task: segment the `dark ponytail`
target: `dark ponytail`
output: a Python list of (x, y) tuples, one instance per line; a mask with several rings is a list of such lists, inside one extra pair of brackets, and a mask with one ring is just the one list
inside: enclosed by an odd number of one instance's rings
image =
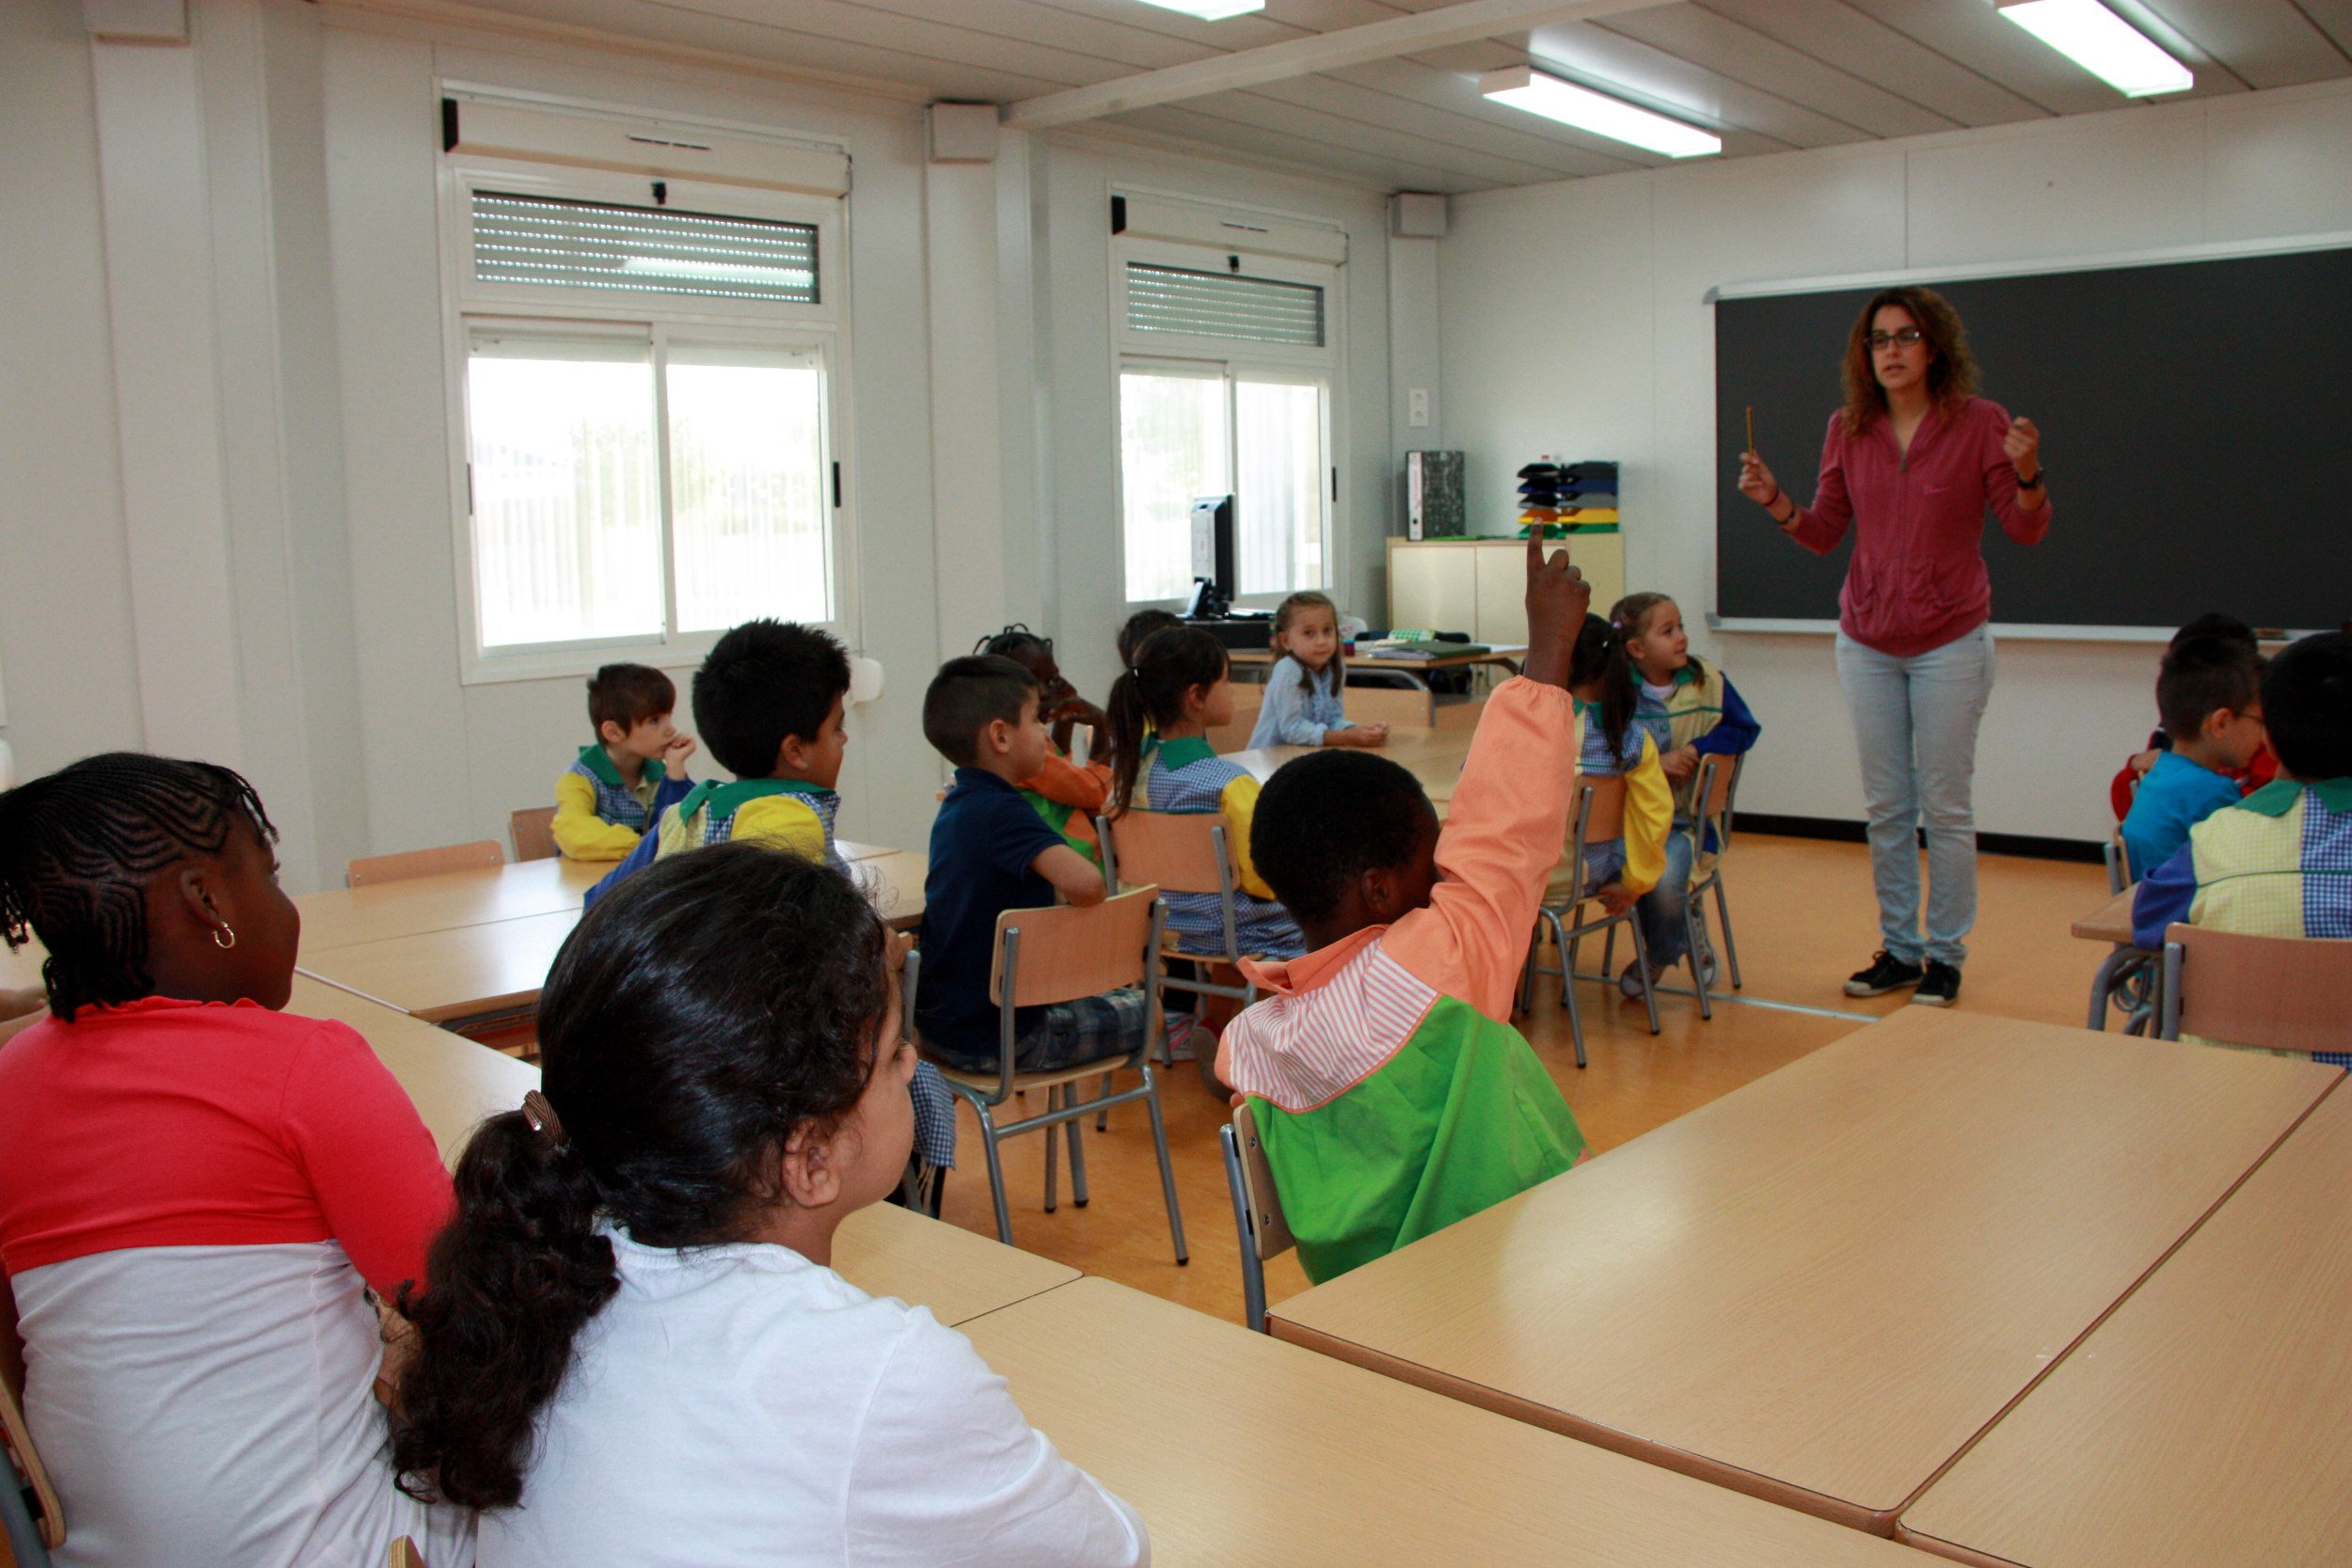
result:
[(1184, 699), (1193, 689), (1213, 686), (1229, 674), (1229, 658), (1225, 647), (1211, 634), (1196, 626), (1177, 626), (1152, 632), (1136, 649), (1132, 665), (1114, 682), (1104, 712), (1115, 758), (1110, 816), (1121, 816), (1133, 805), (1136, 787), (1142, 771), (1143, 741), (1147, 726), (1161, 732), (1183, 721)]
[(189, 858), (220, 855), (240, 824), (265, 847), (278, 836), (252, 787), (239, 773), (216, 765), (130, 752), (94, 755), (0, 795), (0, 934), (12, 951), (36, 933), (50, 954), (42, 966), (50, 1009), (64, 1020), (85, 1006), (134, 1001), (153, 992), (148, 968), (147, 886), (156, 874)]
[(730, 843), (660, 862), (622, 882), (585, 915), (550, 969), (539, 1016), (546, 1100), (556, 1117), (537, 1131), (520, 1111), (493, 1117), (473, 1135), (456, 1173), (458, 1212), (429, 1252), (427, 1293), (400, 1303), (419, 1329), (420, 1351), (403, 1377), (391, 1454), (402, 1488), (413, 1496), (484, 1509), (518, 1501), (538, 1413), (562, 1386), (580, 1331), (620, 1289), (613, 1249), (596, 1226), (606, 1221), (645, 1246), (678, 1248), (737, 1240), (759, 1212), (776, 1202), (775, 1161), (795, 1128), (829, 1128), (857, 1104), (873, 1069), (872, 1037), (890, 1001), (885, 932), (856, 887), (832, 868), (755, 843)]
[(1602, 689), (1599, 705), (1604, 732), (1612, 756), (1622, 756), (1624, 738), (1635, 712), (1638, 691), (1620, 629), (1599, 615), (1587, 614), (1573, 652), (1569, 686), (1581, 687), (1598, 682)]

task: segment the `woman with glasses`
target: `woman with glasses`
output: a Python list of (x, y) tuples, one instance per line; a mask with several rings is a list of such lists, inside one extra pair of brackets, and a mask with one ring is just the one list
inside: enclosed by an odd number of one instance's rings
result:
[[(1836, 658), (1860, 755), (1883, 947), (1845, 983), (1848, 995), (1873, 996), (1912, 987), (1914, 1002), (1947, 1006), (1956, 999), (1977, 898), (1972, 786), (1976, 737), (1994, 673), (1989, 579), (1981, 550), (1982, 520), (1989, 508), (2013, 541), (2031, 546), (2045, 536), (2051, 517), (2036, 427), (1976, 393), (1978, 374), (1958, 313), (1933, 290), (1907, 285), (1879, 292), (1866, 305), (1850, 334), (1843, 361), (1845, 405), (1830, 419), (1812, 507), (1799, 507), (1756, 451), (1743, 452), (1739, 487), (1801, 546), (1825, 555), (1852, 529), (1856, 542), (1842, 591)], [(1923, 931), (1915, 829), (1925, 820), (1930, 877)]]

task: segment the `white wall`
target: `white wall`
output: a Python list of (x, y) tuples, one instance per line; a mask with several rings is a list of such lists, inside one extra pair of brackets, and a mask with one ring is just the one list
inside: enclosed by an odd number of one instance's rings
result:
[[(1512, 510), (1512, 471), (1540, 451), (1621, 460), (1629, 585), (1671, 592), (1693, 623), (1710, 609), (1716, 473), (1740, 437), (1714, 431), (1711, 286), (1756, 281), (2102, 255), (2175, 245), (2352, 230), (2352, 85), (2338, 83), (1922, 138), (1680, 167), (1454, 198), (1438, 285), (1446, 437), (1467, 451), (1473, 525), (1500, 531)], [(1979, 744), (1976, 807), (1982, 831), (2102, 840), (2111, 828), (2105, 783), (2152, 725), (2154, 650), (2144, 645), (2010, 640), (2000, 644), (1998, 682)], [(1709, 634), (1699, 625), (1693, 648), (1721, 658), (1767, 729), (1741, 794), (1755, 811), (1853, 818), (1863, 815), (1857, 766), (1825, 636)], [(2059, 528), (2065, 528), (2065, 410), (2023, 410), (2045, 431)], [(1758, 437), (1783, 474), (1810, 470), (1810, 436), (1763, 432)], [(2000, 366), (1985, 367), (1989, 394), (2000, 396)]]

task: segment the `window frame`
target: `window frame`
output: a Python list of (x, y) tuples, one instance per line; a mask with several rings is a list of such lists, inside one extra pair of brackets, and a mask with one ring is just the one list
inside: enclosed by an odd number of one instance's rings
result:
[[(813, 624), (858, 646), (859, 565), (854, 507), (848, 198), (676, 179), (664, 180), (666, 202), (654, 203), (649, 175), (449, 153), (439, 160), (447, 448), (461, 686), (591, 675), (601, 664), (623, 658), (672, 670), (697, 666), (722, 632), (677, 630), (677, 588), (672, 515), (665, 346), (673, 341), (818, 354), (824, 366), (823, 457), (839, 477), (824, 541), (831, 579), (831, 616)], [(483, 646), (470, 488), (471, 437), (469, 377), (471, 336), (483, 329), (553, 336), (644, 333), (654, 354), (663, 626), (659, 635)], [(631, 299), (548, 285), (480, 283), (472, 277), (471, 195), (478, 189), (633, 206), (660, 206), (815, 226), (819, 302), (809, 306), (648, 294)]]
[[(1120, 597), (1129, 613), (1147, 608), (1181, 610), (1189, 597), (1131, 598), (1127, 572), (1124, 443), (1118, 408), (1121, 375), (1132, 370), (1220, 374), (1225, 379), (1229, 471), (1240, 462), (1235, 385), (1242, 376), (1295, 384), (1315, 382), (1321, 386), (1321, 429), (1326, 482), (1319, 491), (1324, 510), (1324, 546), (1320, 580), (1289, 588), (1235, 594), (1235, 607), (1272, 608), (1290, 593), (1309, 589), (1329, 592), (1335, 580), (1347, 501), (1344, 399), (1347, 382), (1345, 265), (1166, 241), (1120, 238), (1110, 245), (1111, 338), (1110, 367), (1114, 401), (1113, 494), (1120, 499), (1115, 548)], [(1128, 262), (1207, 272), (1238, 271), (1241, 275), (1311, 285), (1323, 289), (1324, 346), (1314, 348), (1225, 338), (1138, 330), (1129, 325), (1126, 305)]]

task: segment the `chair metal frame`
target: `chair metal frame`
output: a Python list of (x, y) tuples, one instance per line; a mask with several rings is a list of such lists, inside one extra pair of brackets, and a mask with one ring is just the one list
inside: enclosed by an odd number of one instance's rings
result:
[[(1692, 840), (1692, 874), (1687, 885), (1685, 913), (1689, 952), (1696, 954), (1707, 932), (1703, 895), (1712, 890), (1723, 938), (1725, 968), (1734, 990), (1743, 986), (1723, 877), (1723, 866), (1732, 841), (1738, 787), (1744, 771), (1745, 752), (1727, 757), (1714, 753), (1704, 757), (1694, 780), (1692, 819), (1688, 828)], [(1708, 988), (1699, 965), (1692, 965), (1703, 1018), (1711, 1019)], [(1721, 805), (1711, 812), (1704, 809), (1715, 801), (1716, 782), (1726, 760), (1730, 770), (1723, 784)], [(1715, 841), (1712, 860), (1701, 870), (1708, 834), (1711, 832)]]
[[(1532, 935), (1522, 971), (1519, 1004), (1522, 1010), (1532, 1009), (1534, 979), (1539, 973), (1561, 977), (1561, 1006), (1568, 1012), (1575, 1062), (1580, 1069), (1588, 1066), (1574, 983), (1578, 979), (1616, 983), (1613, 975), (1577, 973), (1575, 959), (1583, 937), (1608, 931), (1610, 943), (1603, 957), (1605, 968), (1613, 962), (1614, 927), (1624, 924), (1630, 931), (1651, 1035), (1660, 1034), (1661, 1026), (1647, 965), (1646, 945), (1634, 908), (1589, 921), (1577, 914), (1593, 896), (1583, 891), (1583, 858), (1595, 797), (1599, 784), (1581, 774), (1576, 781), (1576, 806), (1568, 843), (1577, 879), (1577, 895), (1559, 904), (1543, 904), (1535, 913), (1540, 927)], [(1561, 960), (1557, 968), (1539, 963), (1540, 938), (1547, 927)], [(1623, 776), (1613, 776), (1620, 789)]]
[[(2162, 957), (2123, 942), (2115, 943), (2094, 975), (2087, 1025), (2094, 1031), (2104, 1030), (2110, 1004), (2125, 1015), (2123, 1034), (2141, 1037), (2154, 1030), (2161, 1006)], [(2119, 895), (2137, 882), (2127, 847), (2118, 828), (2102, 848), (2111, 896)]]
[[(1116, 894), (1121, 886), (1116, 838), (1116, 822), (1131, 816), (1197, 819), (1205, 822), (1217, 866), (1218, 881), (1216, 888), (1177, 886), (1164, 878), (1154, 879), (1162, 893), (1216, 893), (1219, 899), (1222, 953), (1216, 955), (1199, 955), (1163, 946), (1160, 958), (1180, 958), (1193, 964), (1198, 974), (1189, 979), (1168, 976), (1156, 964), (1153, 997), (1161, 1026), (1153, 1037), (1166, 1046), (1165, 992), (1169, 990), (1187, 991), (1194, 997), (1189, 1012), (1199, 1029), (1204, 999), (1212, 995), (1236, 999), (1245, 1008), (1259, 999), (1258, 988), (1245, 977), (1241, 985), (1230, 985), (1205, 978), (1205, 964), (1223, 963), (1237, 967), (1248, 955), (1240, 951), (1235, 903), (1238, 889), (1225, 823), (1220, 815), (1210, 813), (1157, 813), (1137, 806), (1117, 819), (1105, 815), (1096, 818), (1105, 885)], [(1163, 1062), (1172, 1065), (1172, 1056), (1162, 1055)]]
[[(1089, 1202), (1080, 1122), (1116, 1104), (1143, 1101), (1149, 1112), (1177, 1263), (1189, 1262), (1163, 1113), (1151, 1058), (1151, 1042), (1159, 1034), (1159, 946), (1166, 909), (1156, 888), (1146, 886), (1090, 908), (1104, 911), (1123, 898), (1150, 898), (1149, 930), (1135, 982), (1143, 986), (1151, 1016), (1144, 1042), (1130, 1052), (1067, 1068), (1025, 1073), (1015, 1064), (1017, 1031), (1015, 1021), (1023, 917), (1048, 911), (1009, 910), (998, 917), (999, 963), (994, 985), (999, 1011), (999, 1060), (993, 1072), (975, 1072), (931, 1057), (952, 1093), (973, 1107), (980, 1129), (999, 1242), (1012, 1245), (1011, 1225), (998, 1143), (1030, 1132), (1045, 1131), (1045, 1212), (1057, 1210), (1055, 1128), (1064, 1129), (1069, 1148), (1073, 1201), (1082, 1208)], [(1047, 1094), (1045, 1110), (999, 1126), (993, 1113), (1018, 1094), (1041, 1087)], [(1140, 1073), (1139, 1085), (1114, 1093), (1109, 1086), (1112, 1073), (1133, 1068)], [(1103, 1077), (1103, 1093), (1083, 1101), (1074, 1094), (1078, 1079)]]
[(2202, 929), (2177, 922), (2167, 928), (2161, 958), (2157, 1038), (2179, 1041), (2185, 1028), (2198, 1027), (2201, 1034), (2211, 1025), (2185, 1020), (2185, 984), (2191, 944), (2215, 944), (2217, 938), (2231, 944), (2265, 944), (2267, 955), (2274, 956), (2292, 947), (2329, 960), (2337, 971), (2327, 975), (2328, 988), (2344, 1004), (2335, 1016), (2341, 1032), (2336, 1037), (2307, 1042), (2300, 1038), (2237, 1038), (2238, 1031), (2215, 1032), (2232, 1044), (2312, 1054), (2352, 1050), (2352, 941), (2326, 938), (2280, 937)]
[(1261, 1333), (1267, 1332), (1263, 1262), (1295, 1245), (1249, 1104), (1238, 1104), (1218, 1132), (1239, 1243), (1247, 1327)]

